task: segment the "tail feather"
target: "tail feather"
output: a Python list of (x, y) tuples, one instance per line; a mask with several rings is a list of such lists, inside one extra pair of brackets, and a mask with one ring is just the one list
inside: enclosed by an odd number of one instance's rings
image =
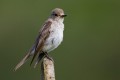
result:
[(14, 69), (15, 71), (23, 65), (28, 59), (31, 55), (29, 54), (31, 53), (28, 53), (16, 66)]
[(34, 66), (35, 69), (37, 65), (40, 61), (41, 61), (45, 54), (44, 53), (40, 53)]

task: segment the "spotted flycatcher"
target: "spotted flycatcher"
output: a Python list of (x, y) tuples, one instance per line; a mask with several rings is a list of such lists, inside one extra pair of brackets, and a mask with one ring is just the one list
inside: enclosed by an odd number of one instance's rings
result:
[(32, 63), (36, 56), (38, 56), (35, 65), (36, 66), (41, 59), (45, 56), (50, 57), (48, 56), (48, 52), (49, 52), (53, 50), (59, 46), (63, 40), (63, 35), (64, 27), (63, 20), (64, 22), (64, 17), (68, 15), (65, 15), (63, 10), (59, 8), (54, 8), (56, 9), (52, 10), (50, 17), (46, 20), (42, 27), (42, 28), (39, 32), (38, 36), (35, 42), (32, 47), (22, 60), (16, 65), (15, 70), (16, 70), (20, 67), (32, 56), (33, 56), (31, 63)]

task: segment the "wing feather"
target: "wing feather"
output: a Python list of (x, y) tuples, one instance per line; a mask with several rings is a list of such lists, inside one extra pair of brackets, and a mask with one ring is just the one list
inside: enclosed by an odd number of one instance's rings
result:
[(51, 21), (47, 21), (43, 26), (43, 28), (39, 33), (37, 40), (36, 38), (35, 47), (35, 52), (33, 56), (32, 60), (30, 64), (31, 66), (32, 63), (39, 51), (41, 51), (44, 45), (44, 43), (49, 36), (50, 32), (49, 32), (52, 22)]

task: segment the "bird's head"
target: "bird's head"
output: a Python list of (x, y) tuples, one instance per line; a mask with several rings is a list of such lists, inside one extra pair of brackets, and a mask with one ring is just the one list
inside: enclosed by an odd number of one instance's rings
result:
[(51, 15), (50, 17), (54, 19), (55, 20), (64, 20), (64, 17), (68, 16), (66, 15), (65, 15), (63, 10), (59, 8), (56, 8), (52, 10)]

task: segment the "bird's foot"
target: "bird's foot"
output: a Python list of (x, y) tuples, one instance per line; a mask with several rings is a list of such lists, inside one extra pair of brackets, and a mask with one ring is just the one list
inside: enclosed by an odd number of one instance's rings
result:
[(53, 62), (54, 62), (53, 58), (46, 52), (45, 53), (45, 57), (46, 57)]

